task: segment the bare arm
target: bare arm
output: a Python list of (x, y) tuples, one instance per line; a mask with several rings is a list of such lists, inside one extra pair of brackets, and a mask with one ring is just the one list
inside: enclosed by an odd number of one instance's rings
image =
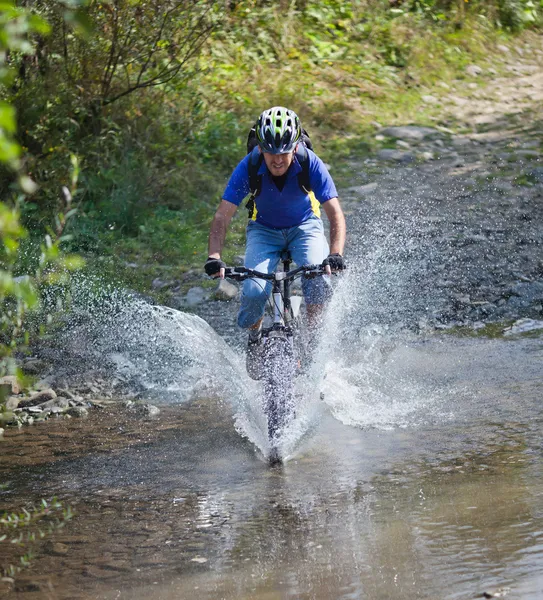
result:
[(337, 197), (324, 202), (322, 205), (330, 223), (330, 254), (338, 253), (342, 255), (343, 253), (346, 237), (346, 224), (344, 215)]
[(237, 209), (236, 205), (223, 199), (220, 204), (214, 216), (211, 226), (208, 244), (208, 256), (211, 258), (215, 258), (220, 259), (221, 253), (224, 243), (227, 230), (231, 220)]

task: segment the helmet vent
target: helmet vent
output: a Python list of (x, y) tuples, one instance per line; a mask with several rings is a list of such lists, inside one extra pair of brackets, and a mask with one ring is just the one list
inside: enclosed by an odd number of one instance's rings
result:
[(301, 133), (301, 126), (298, 118), (295, 112), (281, 107), (274, 107), (263, 112), (260, 116), (257, 127), (256, 135), (260, 148), (265, 152), (275, 154), (279, 154), (291, 152), (295, 149), (296, 142), (300, 139)]

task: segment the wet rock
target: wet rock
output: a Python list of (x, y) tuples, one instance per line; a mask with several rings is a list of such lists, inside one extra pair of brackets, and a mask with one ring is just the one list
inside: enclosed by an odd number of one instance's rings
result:
[(238, 290), (237, 286), (236, 286), (225, 279), (220, 279), (217, 287), (213, 293), (212, 297), (217, 300), (231, 300), (236, 298), (238, 294)]
[(407, 163), (412, 162), (416, 159), (414, 153), (397, 150), (391, 149), (383, 149), (377, 152), (377, 157), (382, 160), (391, 161), (402, 163)]
[(17, 593), (34, 592), (38, 592), (45, 591), (46, 586), (42, 586), (42, 584), (38, 582), (34, 581), (26, 581), (17, 579), (15, 585), (14, 591)]
[(7, 410), (13, 410), (17, 408), (18, 408), (19, 404), (22, 399), (23, 398), (15, 396), (11, 396), (9, 397), (8, 397), (4, 405)]
[(417, 156), (422, 160), (425, 161), (425, 162), (434, 160), (435, 157), (433, 152), (428, 151), (426, 151), (421, 153)]
[(39, 391), (43, 391), (52, 388), (55, 382), (55, 376), (53, 375), (49, 375), (39, 380), (35, 385), (34, 383), (33, 389)]
[(23, 407), (36, 406), (45, 402), (52, 399), (56, 399), (57, 395), (53, 389), (46, 389), (36, 393), (26, 399), (22, 399), (19, 404), (19, 407)]
[(69, 399), (70, 400), (79, 401), (81, 400), (80, 396), (79, 398), (71, 392), (70, 391), (63, 388), (57, 388), (56, 391), (58, 396)]
[(0, 378), (0, 386), (5, 386), (10, 391), (7, 393), (16, 394), (20, 394), (22, 390), (20, 384), (19, 384), (16, 376), (8, 375)]
[(392, 127), (388, 127), (380, 131), (380, 135), (390, 138), (418, 142), (428, 138), (440, 137), (442, 135), (438, 130), (429, 127), (409, 126), (396, 126)]
[(67, 415), (74, 417), (86, 417), (88, 414), (88, 409), (83, 406), (72, 406), (74, 407), (70, 407), (65, 411)]
[(63, 410), (69, 408), (71, 402), (66, 398), (58, 397), (47, 401), (37, 406), (39, 408), (42, 410), (50, 410), (54, 408)]
[(115, 404), (116, 402), (112, 400), (109, 400), (102, 399), (98, 400), (89, 400), (88, 405), (102, 409), (104, 409), (109, 405)]
[(99, 394), (100, 392), (99, 388), (93, 383), (91, 382), (87, 382), (78, 388), (78, 392), (81, 394), (86, 395)]
[(148, 417), (152, 417), (157, 416), (160, 412), (159, 408), (149, 403), (141, 404), (130, 401), (125, 404), (125, 405), (130, 411), (140, 416)]
[(0, 412), (0, 423), (6, 425), (18, 425), (19, 423), (17, 415), (13, 412), (9, 411), (4, 411), (6, 412)]
[(65, 544), (58, 542), (51, 542), (51, 541), (46, 544), (45, 549), (47, 553), (52, 555), (59, 556), (64, 556), (68, 554), (69, 550), (69, 546)]
[(46, 367), (45, 362), (39, 359), (35, 358), (30, 358), (24, 362), (22, 367), (24, 372), (31, 375), (38, 375), (44, 371)]

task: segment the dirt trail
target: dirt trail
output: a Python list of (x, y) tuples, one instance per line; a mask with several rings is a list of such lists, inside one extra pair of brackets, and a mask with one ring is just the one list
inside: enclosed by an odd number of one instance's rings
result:
[[(353, 179), (359, 184), (340, 191), (349, 219), (350, 238), (347, 256), (363, 263), (375, 274), (369, 277), (370, 292), (367, 299), (374, 307), (374, 320), (394, 324), (439, 328), (460, 325), (481, 327), (484, 323), (509, 321), (521, 318), (543, 319), (543, 55), (537, 54), (537, 64), (515, 62), (507, 66), (508, 76), (493, 78), (483, 87), (461, 81), (448, 98), (457, 98), (444, 107), (443, 121), (456, 124), (455, 132), (449, 128), (384, 128), (376, 137), (388, 145), (396, 139), (397, 149), (383, 149), (357, 169), (353, 163)], [(461, 85), (466, 95), (458, 95)]]

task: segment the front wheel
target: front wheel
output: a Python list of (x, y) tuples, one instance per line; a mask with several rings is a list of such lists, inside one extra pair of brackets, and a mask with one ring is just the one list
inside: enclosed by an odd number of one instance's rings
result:
[(293, 383), (295, 372), (295, 364), (291, 340), (286, 337), (269, 338), (264, 349), (263, 364), (264, 396), (265, 402), (265, 410), (268, 422), (268, 436), (273, 450), (277, 443), (279, 433), (292, 417), (294, 408), (293, 403), (294, 396), (293, 391)]

